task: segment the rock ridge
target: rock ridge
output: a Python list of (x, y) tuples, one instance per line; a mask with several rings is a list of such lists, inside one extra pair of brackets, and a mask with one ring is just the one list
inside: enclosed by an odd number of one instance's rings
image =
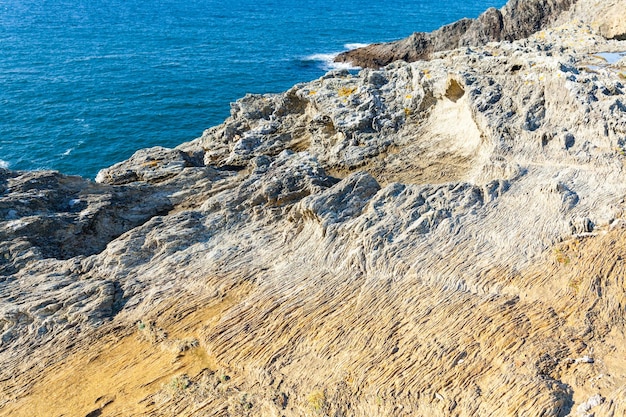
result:
[(411, 62), (430, 59), (435, 53), (462, 47), (482, 46), (490, 42), (511, 41), (523, 39), (556, 23), (577, 20), (596, 27), (599, 34), (610, 39), (626, 39), (626, 24), (621, 13), (626, 3), (618, 1), (607, 2), (600, 6), (597, 1), (585, 0), (510, 0), (500, 9), (490, 8), (475, 19), (465, 18), (429, 33), (415, 32), (407, 38), (395, 42), (375, 44), (341, 53), (335, 58), (335, 62), (342, 62), (365, 68), (379, 68), (397, 60)]

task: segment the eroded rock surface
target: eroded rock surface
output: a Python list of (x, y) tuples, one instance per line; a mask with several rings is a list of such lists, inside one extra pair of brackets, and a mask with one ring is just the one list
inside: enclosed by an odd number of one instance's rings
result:
[(137, 152), (131, 159), (101, 172), (96, 183), (55, 173), (0, 171), (0, 333), (0, 415), (187, 415), (334, 416), (623, 415), (626, 410), (625, 313), (626, 206), (626, 68), (621, 60), (607, 60), (601, 53), (626, 51), (626, 42), (605, 39), (593, 26), (574, 21), (523, 40), (435, 53), (428, 62), (396, 63), (378, 71), (334, 72), (278, 95), (248, 95), (233, 104), (228, 120), (175, 149), (154, 148)]

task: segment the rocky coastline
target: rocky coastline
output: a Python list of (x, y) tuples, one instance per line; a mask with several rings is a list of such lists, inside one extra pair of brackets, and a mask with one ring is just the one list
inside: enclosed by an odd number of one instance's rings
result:
[(483, 46), (490, 42), (513, 41), (525, 38), (556, 23), (575, 21), (590, 25), (595, 32), (608, 39), (626, 39), (626, 25), (623, 14), (624, 3), (620, 1), (611, 1), (591, 3), (587, 1), (567, 0), (510, 0), (502, 9), (490, 8), (475, 19), (466, 18), (445, 26), (431, 33), (416, 32), (407, 38), (395, 42), (375, 44), (341, 53), (335, 58), (335, 62), (342, 62), (365, 68), (379, 68), (398, 60), (409, 62), (430, 59), (435, 53), (463, 47)]
[[(377, 61), (357, 74), (337, 70), (279, 94), (247, 95), (231, 105), (231, 117), (198, 138), (172, 149), (157, 147), (138, 151), (128, 160), (101, 171), (95, 181), (48, 171), (0, 171), (0, 416), (322, 416), (626, 416), (626, 67), (625, 14), (622, 1), (512, 0), (500, 11), (491, 9), (475, 21), (464, 21), (420, 38), (428, 40), (427, 55)], [(462, 40), (435, 47), (439, 34), (453, 30)], [(551, 12), (534, 21), (538, 5)]]

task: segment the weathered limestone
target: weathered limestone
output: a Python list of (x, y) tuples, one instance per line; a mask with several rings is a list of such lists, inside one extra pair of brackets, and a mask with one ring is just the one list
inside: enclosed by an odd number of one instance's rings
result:
[(626, 40), (626, 18), (623, 12), (626, 5), (626, 1), (622, 0), (611, 0), (607, 1), (589, 0), (578, 0), (568, 12), (559, 17), (558, 24), (573, 20), (577, 20), (585, 24), (589, 25), (602, 36), (611, 39)]
[(232, 105), (229, 119), (176, 149), (150, 148), (98, 174), (96, 183), (55, 173), (0, 171), (0, 415), (170, 415), (341, 416), (623, 415), (626, 411), (625, 316), (626, 236), (626, 68), (623, 60), (607, 60), (601, 53), (626, 51), (626, 42), (605, 39), (593, 26), (574, 21), (521, 40), (433, 53), (429, 62), (399, 63), (358, 73), (334, 72), (278, 95), (248, 95)]

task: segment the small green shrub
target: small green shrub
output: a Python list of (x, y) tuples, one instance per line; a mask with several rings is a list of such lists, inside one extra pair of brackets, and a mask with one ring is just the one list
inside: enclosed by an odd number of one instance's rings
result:
[(169, 388), (176, 393), (178, 393), (184, 391), (191, 386), (191, 381), (187, 375), (183, 374), (172, 379), (169, 384)]

